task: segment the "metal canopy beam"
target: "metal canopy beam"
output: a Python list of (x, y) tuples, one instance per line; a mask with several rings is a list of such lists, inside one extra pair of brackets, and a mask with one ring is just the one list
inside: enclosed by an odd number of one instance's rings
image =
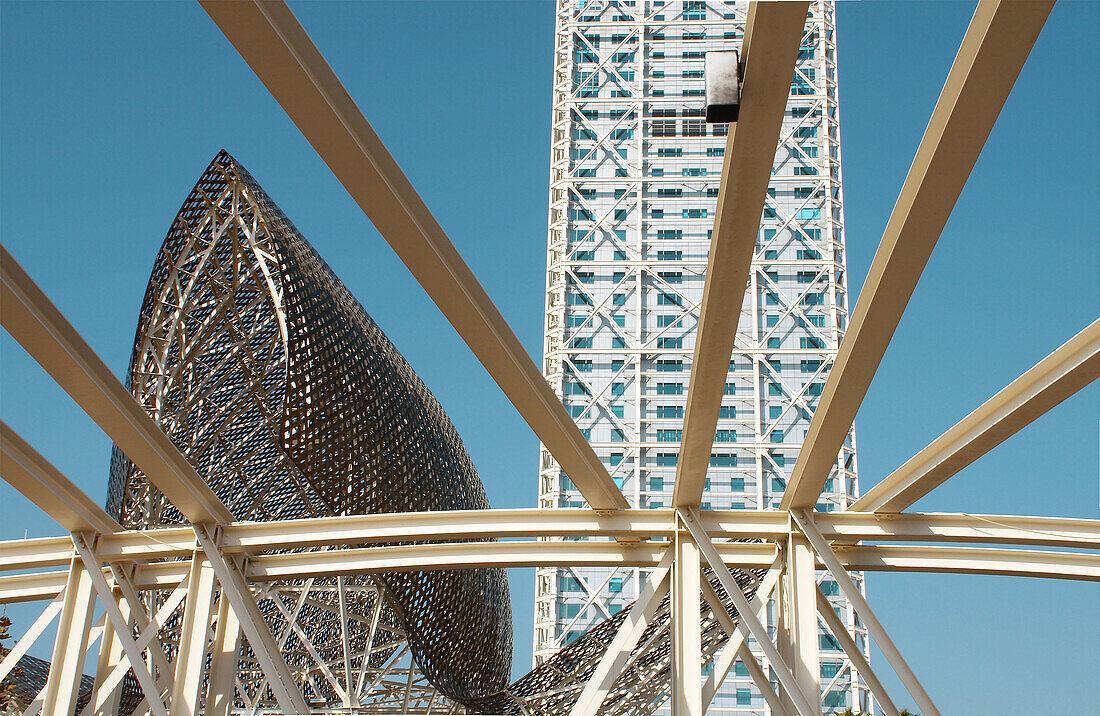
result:
[(493, 302), (285, 2), (224, 2), (200, 0), (201, 4), (304, 135), (495, 380), (594, 509), (628, 508), (626, 499)]
[[(602, 548), (591, 543), (539, 541), (522, 543), (484, 543), (480, 546), (444, 544), (319, 551), (301, 554), (271, 555), (249, 559), (245, 575), (251, 583), (287, 579), (357, 574), (389, 569), (477, 569), (489, 564), (504, 567), (568, 566), (634, 566), (648, 568), (657, 566), (667, 544), (628, 547), (611, 541)], [(1003, 575), (1100, 581), (1100, 555), (1094, 553), (942, 546), (878, 545), (853, 547), (833, 546), (833, 551), (848, 570), (900, 571)], [(60, 593), (69, 574), (65, 570), (0, 576), (0, 603), (53, 599)], [(720, 542), (712, 544), (728, 567), (761, 568), (771, 565), (777, 552), (774, 545)], [(137, 566), (133, 580), (138, 589), (163, 589), (175, 586), (186, 574), (191, 563), (187, 559)], [(501, 544), (518, 545), (505, 555), (498, 549)]]
[(23, 495), (70, 532), (114, 533), (123, 530), (122, 526), (26, 442), (5, 422), (0, 419), (0, 475)]
[(698, 506), (703, 490), (731, 357), (768, 186), (800, 44), (805, 27), (808, 2), (770, 3), (750, 3), (744, 38), (744, 73), (739, 120), (730, 125), (693, 358), (673, 498), (674, 506)]
[(851, 506), (851, 510), (897, 513), (905, 509), (949, 478), (1082, 388), (1100, 377), (1100, 320), (1097, 320), (972, 412), (865, 494)]
[[(461, 539), (560, 536), (590, 536), (615, 535), (628, 542), (671, 537), (674, 531), (673, 510), (623, 510), (606, 517), (589, 510), (518, 509), (362, 515), (262, 523), (234, 523), (223, 527), (220, 547), (225, 554), (255, 554), (293, 544), (299, 547), (341, 546), (398, 541), (414, 542)], [(815, 524), (827, 540), (848, 545), (860, 541), (959, 542), (1090, 548), (1100, 546), (1100, 520), (1003, 515), (889, 513), (814, 513)], [(184, 527), (102, 534), (97, 544), (97, 553), (107, 562), (188, 557), (195, 545), (193, 529)], [(709, 536), (725, 538), (752, 537), (775, 541), (786, 537), (790, 520), (783, 511), (700, 511), (700, 523)], [(0, 541), (0, 571), (67, 565), (74, 555), (70, 536)], [(556, 542), (556, 550), (567, 547), (565, 543)]]
[(782, 509), (814, 507), (865, 395), (922, 272), (1017, 77), (1053, 5), (1053, 0), (1032, 2), (993, 0), (978, 5), (892, 212), (810, 426), (781, 504)]
[(232, 521), (232, 516), (161, 429), (4, 247), (0, 245), (0, 323), (146, 475), (191, 522), (223, 523)]

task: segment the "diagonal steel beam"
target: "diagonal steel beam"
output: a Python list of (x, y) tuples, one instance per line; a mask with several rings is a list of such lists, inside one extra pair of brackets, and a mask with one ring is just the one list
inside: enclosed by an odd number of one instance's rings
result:
[(749, 7), (743, 50), (745, 68), (739, 120), (730, 125), (691, 371), (680, 452), (672, 501), (678, 507), (697, 506), (702, 494), (733, 348), (764, 204), (804, 26), (809, 2), (753, 3)]
[[(715, 616), (728, 636), (728, 640), (713, 660), (713, 669), (703, 686), (702, 693), (704, 709), (709, 708), (718, 689), (722, 684), (737, 658), (748, 664), (750, 660), (756, 662), (755, 658), (747, 648), (745, 632), (738, 628), (708, 580), (704, 579), (701, 584), (704, 597), (710, 605)], [(757, 619), (765, 621), (767, 604), (778, 581), (782, 569), (781, 556), (761, 581), (750, 604)], [(766, 700), (776, 713), (782, 713), (783, 708), (771, 687), (770, 682), (765, 677), (771, 696), (760, 687)]]
[(129, 632), (129, 624), (122, 614), (111, 588), (107, 583), (103, 575), (101, 566), (88, 539), (82, 534), (73, 534), (74, 545), (92, 582), (110, 621), (110, 625), (119, 641), (150, 706), (150, 710), (154, 716), (168, 716), (162, 697), (148, 665), (142, 657), (140, 649)]
[(232, 521), (232, 515), (165, 434), (4, 247), (0, 245), (0, 323), (146, 475), (191, 522), (224, 523)]
[(898, 716), (898, 709), (871, 668), (862, 651), (853, 639), (851, 635), (834, 610), (827, 597), (821, 592), (820, 588), (816, 588), (817, 609), (821, 617), (855, 668), (856, 672), (861, 676), (886, 716)]
[(830, 373), (781, 504), (782, 509), (814, 507), (864, 397), (923, 270), (1016, 79), (1052, 7), (1053, 1), (992, 0), (978, 4), (893, 210)]
[(628, 503), (502, 315), (285, 2), (199, 0), (202, 5), (440, 309), (588, 501), (596, 509), (624, 509)]
[(882, 624), (877, 617), (837, 556), (832, 550), (814, 524), (812, 514), (805, 510), (791, 511), (792, 519), (808, 540), (838, 585), (842, 593), (866, 626), (870, 637), (874, 640), (913, 698), (924, 716), (940, 716), (941, 712), (936, 707)]
[(5, 422), (0, 419), (0, 475), (28, 499), (71, 532), (115, 533), (122, 530), (121, 525), (110, 516), (78, 487), (28, 444)]
[(757, 642), (801, 716), (812, 716), (821, 710), (817, 707), (817, 694), (804, 694), (800, 684), (773, 642), (767, 628), (757, 617), (749, 602), (730, 574), (729, 569), (716, 547), (699, 524), (697, 509), (678, 510), (681, 521), (697, 545), (702, 556), (712, 568), (740, 615), (737, 627), (746, 637), (751, 636)]
[(1067, 398), (1100, 377), (1100, 320), (1097, 320), (972, 412), (861, 497), (849, 509), (855, 511), (898, 513), (910, 506), (933, 489)]
[(194, 526), (195, 535), (213, 569), (222, 588), (222, 594), (228, 597), (232, 609), (258, 661), (281, 711), (289, 713), (309, 713), (309, 708), (298, 687), (298, 683), (290, 669), (272, 635), (271, 631), (254, 599), (248, 583), (235, 563), (222, 554), (211, 530), (205, 525), (199, 524)]
[(604, 653), (570, 712), (571, 716), (581, 716), (598, 712), (606, 695), (623, 669), (631, 653), (664, 597), (669, 591), (668, 576), (673, 557), (673, 549), (669, 548), (655, 570), (649, 576), (641, 593)]

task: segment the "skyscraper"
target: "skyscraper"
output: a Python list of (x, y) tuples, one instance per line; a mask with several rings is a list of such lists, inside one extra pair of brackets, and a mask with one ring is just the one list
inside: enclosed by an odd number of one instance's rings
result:
[[(697, 0), (558, 0), (556, 13), (544, 365), (544, 373), (634, 508), (670, 507), (710, 237), (729, 127), (704, 122), (704, 59), (707, 51), (741, 49), (748, 3)], [(848, 310), (833, 2), (814, 0), (808, 14), (731, 361), (702, 506), (703, 510), (777, 508), (847, 323)], [(637, 569), (546, 568), (536, 571), (534, 654), (538, 662), (635, 599), (645, 578)], [(866, 707), (867, 694), (832, 638), (822, 633), (823, 708)], [(847, 506), (858, 494), (854, 431), (842, 449), (817, 509), (827, 511)], [(584, 500), (544, 447), (540, 455), (539, 506), (585, 507)], [(732, 672), (709, 713), (759, 713), (767, 708), (742, 667)], [(831, 581), (820, 584), (865, 649), (867, 639)]]

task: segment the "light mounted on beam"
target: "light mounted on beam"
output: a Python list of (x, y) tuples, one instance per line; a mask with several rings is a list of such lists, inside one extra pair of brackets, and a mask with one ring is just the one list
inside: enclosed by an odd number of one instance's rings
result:
[(705, 119), (706, 123), (728, 123), (737, 121), (740, 107), (740, 76), (739, 53), (735, 51), (717, 51), (707, 52), (705, 56), (705, 98), (706, 102)]

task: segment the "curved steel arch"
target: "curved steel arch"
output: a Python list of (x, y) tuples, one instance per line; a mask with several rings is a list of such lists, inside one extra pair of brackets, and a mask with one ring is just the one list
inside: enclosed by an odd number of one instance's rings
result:
[[(246, 170), (223, 150), (216, 156), (185, 201), (157, 257), (141, 311), (128, 378), (131, 390), (238, 520), (266, 520), (371, 513), (489, 508), (487, 496), (463, 443), (439, 403), (368, 314)], [(389, 620), (403, 630), (419, 668), (440, 692), (456, 701), (476, 702), (499, 693), (508, 683), (512, 642), (511, 608), (505, 571), (488, 569), (388, 572), (374, 576), (387, 597)], [(183, 522), (184, 518), (116, 446), (112, 456), (107, 510), (128, 528)], [(313, 628), (322, 633), (329, 628), (320, 620)]]

